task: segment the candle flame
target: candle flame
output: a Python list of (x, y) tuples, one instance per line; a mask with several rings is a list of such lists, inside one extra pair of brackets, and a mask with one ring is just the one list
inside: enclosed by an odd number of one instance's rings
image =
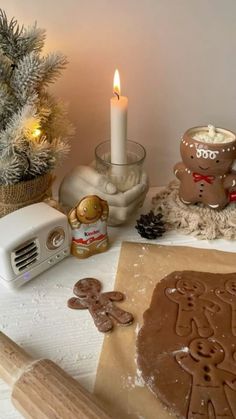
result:
[(113, 85), (113, 90), (114, 94), (118, 97), (119, 100), (120, 94), (120, 78), (118, 70), (116, 69), (114, 74)]

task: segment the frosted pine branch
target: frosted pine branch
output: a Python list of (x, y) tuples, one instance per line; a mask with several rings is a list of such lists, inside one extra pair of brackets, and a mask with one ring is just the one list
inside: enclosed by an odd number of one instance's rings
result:
[(44, 58), (40, 58), (39, 54), (32, 52), (26, 55), (18, 64), (14, 71), (13, 75), (11, 79), (11, 87), (15, 90), (17, 98), (23, 103), (35, 92), (42, 90), (45, 86), (51, 83), (57, 79), (61, 71), (65, 66), (67, 61), (63, 55), (55, 54), (51, 54)]
[(59, 164), (68, 154), (70, 150), (70, 145), (66, 140), (59, 138), (58, 139), (54, 139), (52, 143), (51, 142), (52, 149), (52, 153), (54, 157), (56, 162)]
[(23, 31), (23, 27), (20, 27), (15, 19), (13, 17), (9, 22), (6, 15), (6, 13), (2, 10), (0, 8), (0, 38), (1, 48), (5, 55), (9, 57), (14, 62), (18, 59), (20, 54), (19, 45), (19, 41)]
[(69, 122), (67, 117), (68, 111), (66, 105), (60, 101), (55, 99), (52, 95), (44, 94), (41, 98), (41, 108), (48, 110), (47, 118), (43, 119), (41, 124), (43, 131), (48, 133), (47, 139), (51, 142), (55, 138), (64, 138), (70, 140), (74, 134), (75, 131), (73, 125)]
[(27, 170), (27, 174), (28, 178), (32, 178), (36, 176), (41, 175), (51, 170), (55, 167), (55, 162), (56, 164), (55, 158), (53, 154), (51, 144), (47, 143), (45, 140), (41, 141), (35, 141), (30, 143), (30, 146), (28, 150), (28, 156), (29, 166)]
[(0, 81), (3, 82), (8, 82), (9, 78), (10, 79), (12, 72), (12, 64), (11, 60), (0, 51)]
[(44, 73), (42, 81), (44, 85), (48, 85), (48, 84), (56, 81), (56, 80), (59, 76), (61, 72), (66, 66), (68, 62), (65, 56), (59, 53), (51, 53), (46, 56), (43, 60), (43, 73)]
[(67, 112), (65, 106), (59, 102), (47, 92), (47, 86), (58, 78), (67, 63), (65, 56), (59, 53), (49, 54), (45, 57), (41, 55), (45, 39), (45, 31), (34, 25), (26, 29), (13, 18), (8, 20), (5, 12), (0, 9), (0, 184), (10, 184), (36, 177), (54, 169), (57, 164), (68, 154), (70, 148), (68, 141), (74, 133), (74, 129), (67, 119)]
[(0, 9), (0, 38), (1, 48), (5, 55), (11, 59), (14, 64), (25, 55), (33, 51), (40, 52), (43, 48), (46, 35), (44, 29), (38, 28), (36, 22), (33, 26), (26, 29), (24, 26), (19, 26), (16, 19), (12, 18), (9, 22), (5, 12)]
[(13, 184), (17, 183), (23, 179), (21, 178), (24, 178), (27, 167), (28, 166), (27, 161), (24, 157), (20, 156), (14, 155), (5, 160), (0, 160), (0, 183), (3, 185)]
[(11, 90), (5, 82), (0, 82), (0, 131), (5, 128), (10, 118), (16, 109), (17, 108), (17, 104)]
[(32, 135), (33, 130), (38, 127), (40, 122), (36, 112), (36, 108), (34, 105), (26, 104), (10, 119), (5, 130), (0, 131), (0, 157), (3, 158), (13, 154), (16, 149), (20, 154), (22, 151), (23, 155), (27, 146), (28, 141), (31, 141)]
[(37, 90), (43, 78), (44, 74), (43, 62), (42, 62), (37, 54), (33, 52), (23, 57), (19, 62), (14, 72), (10, 82), (12, 89), (14, 89), (16, 96), (23, 105), (29, 97)]
[(22, 53), (22, 55), (28, 54), (31, 52), (35, 52), (40, 53), (43, 48), (46, 37), (46, 32), (44, 29), (40, 28), (37, 27), (36, 21), (34, 25), (27, 28), (28, 29), (24, 28), (19, 42)]

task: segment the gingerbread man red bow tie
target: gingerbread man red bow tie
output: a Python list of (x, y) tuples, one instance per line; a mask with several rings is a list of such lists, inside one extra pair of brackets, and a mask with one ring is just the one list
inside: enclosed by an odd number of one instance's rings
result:
[(210, 184), (212, 184), (215, 178), (214, 176), (210, 176), (204, 175), (197, 173), (193, 173), (194, 182), (205, 181)]

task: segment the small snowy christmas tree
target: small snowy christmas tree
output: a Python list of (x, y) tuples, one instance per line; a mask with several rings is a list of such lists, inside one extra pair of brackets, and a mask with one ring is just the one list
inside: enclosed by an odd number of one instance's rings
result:
[(47, 91), (48, 85), (55, 81), (67, 64), (66, 57), (58, 53), (53, 53), (42, 57), (41, 53), (45, 39), (45, 31), (35, 25), (29, 28), (21, 27), (15, 19), (8, 20), (4, 11), (0, 9), (0, 185), (9, 185), (35, 178), (51, 171), (57, 164), (69, 151), (68, 141), (73, 133), (72, 125), (67, 121), (65, 108)]

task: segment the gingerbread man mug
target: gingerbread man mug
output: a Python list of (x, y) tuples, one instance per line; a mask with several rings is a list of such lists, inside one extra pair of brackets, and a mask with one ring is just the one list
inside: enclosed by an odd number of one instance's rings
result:
[(220, 128), (215, 129), (213, 126), (208, 127), (198, 127), (192, 128), (185, 132), (181, 140), (180, 150), (182, 162), (177, 163), (174, 167), (174, 172), (176, 176), (180, 181), (179, 196), (181, 201), (186, 204), (191, 204), (202, 203), (210, 208), (219, 210), (224, 208), (229, 202), (236, 200), (236, 173), (231, 169), (236, 158), (236, 136), (233, 132)]

